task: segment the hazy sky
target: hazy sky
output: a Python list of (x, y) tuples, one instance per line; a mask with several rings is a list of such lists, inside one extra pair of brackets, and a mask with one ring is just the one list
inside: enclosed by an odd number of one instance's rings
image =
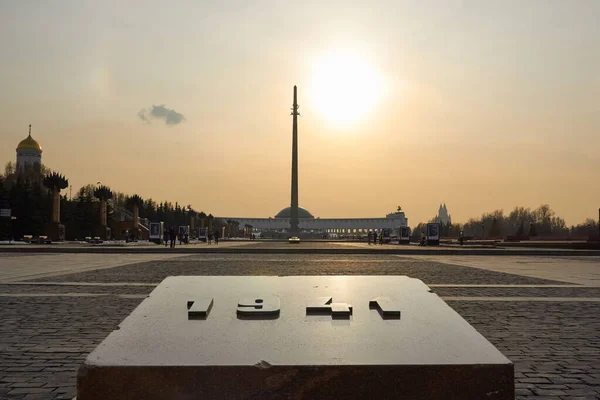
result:
[(546, 202), (571, 225), (598, 214), (600, 194), (600, 0), (437, 1), (174, 1), (16, 1), (4, 2), (0, 16), (0, 162), (14, 161), (16, 144), (27, 135), (27, 124), (33, 124), (33, 136), (44, 146), (43, 163), (67, 176), (76, 191), (82, 184), (101, 182), (117, 190), (161, 200), (177, 201), (220, 216), (271, 217), (290, 203), (291, 122), (292, 87), (298, 84), (300, 109), (300, 205), (321, 217), (381, 217), (401, 204), (412, 224), (434, 216), (440, 203), (446, 202), (455, 222), (501, 207), (508, 213), (515, 205), (535, 207)]

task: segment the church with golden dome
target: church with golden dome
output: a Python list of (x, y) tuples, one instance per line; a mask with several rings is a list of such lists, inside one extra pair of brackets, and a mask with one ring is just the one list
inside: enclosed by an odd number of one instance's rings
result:
[(29, 125), (29, 133), (28, 137), (21, 141), (18, 145), (16, 149), (17, 157), (16, 164), (17, 162), (17, 170), (22, 170), (29, 166), (34, 167), (37, 163), (38, 167), (42, 164), (41, 158), (42, 156), (42, 148), (36, 140), (32, 138), (31, 133), (31, 125)]

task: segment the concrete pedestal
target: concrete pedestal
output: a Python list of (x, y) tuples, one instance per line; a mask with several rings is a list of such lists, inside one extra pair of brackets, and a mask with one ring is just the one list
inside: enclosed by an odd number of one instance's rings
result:
[(514, 399), (514, 375), (512, 363), (423, 283), (419, 280), (400, 276), (187, 277), (168, 277), (86, 359), (78, 374), (78, 400), (113, 399), (459, 399)]

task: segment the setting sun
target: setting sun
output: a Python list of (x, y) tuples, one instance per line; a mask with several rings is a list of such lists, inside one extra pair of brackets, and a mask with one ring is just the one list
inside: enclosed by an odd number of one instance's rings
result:
[(334, 53), (328, 53), (318, 60), (314, 67), (310, 89), (310, 97), (315, 107), (324, 118), (337, 127), (347, 127), (359, 121), (377, 106), (383, 96), (384, 88), (383, 80), (379, 72), (362, 57), (351, 53)]

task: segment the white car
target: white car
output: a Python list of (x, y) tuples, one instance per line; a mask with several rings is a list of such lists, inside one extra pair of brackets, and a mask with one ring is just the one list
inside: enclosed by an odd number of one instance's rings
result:
[(299, 244), (300, 242), (300, 238), (296, 237), (290, 237), (288, 240), (289, 243), (292, 244)]

